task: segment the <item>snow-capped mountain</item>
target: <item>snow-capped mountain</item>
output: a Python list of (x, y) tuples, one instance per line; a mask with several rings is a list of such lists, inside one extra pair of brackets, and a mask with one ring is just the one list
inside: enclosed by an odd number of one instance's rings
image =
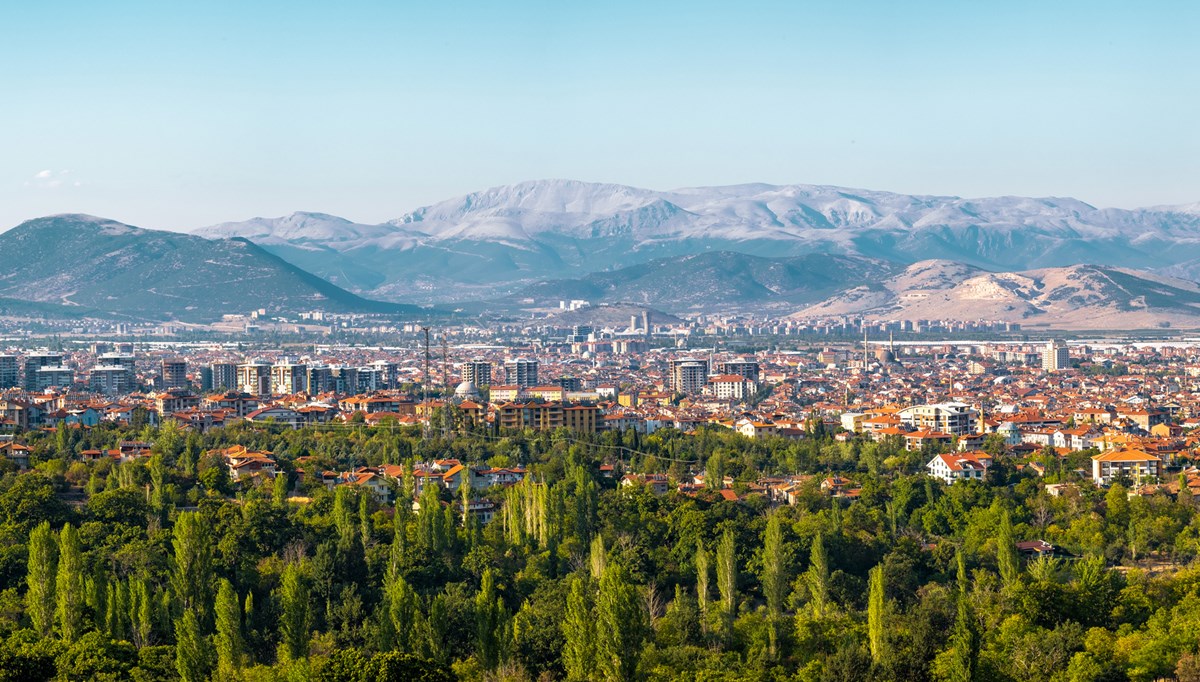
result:
[(243, 236), (334, 282), (380, 296), (452, 299), (551, 278), (576, 277), (668, 257), (722, 250), (762, 256), (797, 256), (815, 253), (858, 255), (906, 263), (933, 258), (951, 260), (989, 269), (1026, 269), (1087, 263), (1140, 268), (1167, 267), (1200, 259), (1200, 204), (1130, 210), (1100, 209), (1071, 198), (998, 197), (974, 199), (912, 195), (826, 186), (753, 184), (656, 191), (619, 185), (547, 179), (493, 188), (424, 207), (381, 225), (363, 225), (318, 213), (224, 224), (197, 231), (204, 236)]

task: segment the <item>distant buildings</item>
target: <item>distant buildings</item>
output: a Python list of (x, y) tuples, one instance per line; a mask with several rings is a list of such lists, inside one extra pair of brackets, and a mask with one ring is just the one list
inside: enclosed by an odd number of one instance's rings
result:
[(462, 381), (473, 383), (476, 387), (483, 386), (490, 386), (492, 383), (491, 371), (492, 367), (490, 362), (482, 360), (472, 360), (464, 363), (462, 370)]
[(1049, 372), (1055, 372), (1070, 368), (1070, 360), (1069, 349), (1063, 341), (1059, 340), (1053, 340), (1048, 343), (1043, 351), (1042, 360), (1042, 369)]
[(538, 385), (538, 371), (539, 365), (538, 360), (519, 358), (504, 362), (505, 374), (505, 383), (522, 387), (530, 387)]
[(18, 357), (14, 355), (0, 354), (0, 389), (13, 388), (19, 386), (19, 366)]
[(165, 358), (161, 361), (160, 376), (160, 388), (166, 390), (188, 387), (187, 370), (187, 361), (181, 358)]
[(913, 429), (941, 433), (953, 436), (960, 436), (975, 432), (977, 428), (978, 411), (963, 403), (951, 402), (918, 405), (902, 409), (896, 414), (903, 424)]
[(699, 394), (706, 388), (708, 379), (708, 361), (694, 358), (682, 358), (670, 360), (670, 388), (677, 393), (690, 394)]
[(259, 360), (237, 365), (237, 391), (257, 396), (269, 396), (271, 392), (271, 365)]

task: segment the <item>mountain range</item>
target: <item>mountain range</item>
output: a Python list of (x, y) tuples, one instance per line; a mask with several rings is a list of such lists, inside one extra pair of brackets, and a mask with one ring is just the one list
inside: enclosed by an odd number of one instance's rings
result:
[[(208, 321), (229, 313), (245, 313), (262, 308), (272, 312), (320, 309), (336, 312), (407, 312), (415, 307), (368, 300), (340, 288), (289, 263), (244, 239), (207, 239), (192, 235), (144, 229), (79, 213), (34, 219), (0, 234), (0, 296), (23, 300), (27, 304), (0, 306), (13, 314), (80, 315), (85, 312), (144, 320)], [(40, 304), (29, 309), (28, 301)]]
[(910, 195), (812, 185), (745, 185), (654, 191), (624, 186), (553, 180), (498, 187), (428, 206), (381, 224), (363, 224), (327, 214), (303, 213), (215, 225), (187, 234), (143, 229), (88, 215), (59, 215), (28, 221), (0, 236), (0, 313), (12, 316), (109, 314), (136, 319), (206, 320), (247, 310), (417, 313), (412, 303), (454, 302), (458, 307), (488, 314), (551, 310), (559, 300), (580, 298), (605, 305), (604, 314), (615, 319), (638, 307), (653, 307), (662, 317), (670, 313), (756, 311), (779, 315), (1002, 320), (1059, 327), (1130, 328), (1166, 325), (1200, 327), (1200, 287), (1190, 281), (1200, 275), (1200, 204), (1140, 209), (1099, 209), (1074, 199), (1003, 197), (976, 199)]
[(1084, 264), (1155, 270), (1187, 278), (1200, 275), (1200, 204), (1127, 210), (1097, 208), (1075, 199), (1007, 197), (968, 199), (958, 197), (910, 195), (817, 185), (746, 185), (688, 188), (662, 192), (619, 185), (548, 179), (494, 188), (429, 205), (382, 224), (364, 225), (326, 214), (304, 213), (216, 225), (195, 231), (204, 237), (245, 237), (303, 268), (350, 289), (379, 298), (438, 301), (465, 300), (518, 291), (533, 282), (571, 278), (645, 263), (655, 259), (719, 251), (774, 257), (828, 254), (868, 257), (906, 264), (928, 259), (950, 260), (998, 272)]

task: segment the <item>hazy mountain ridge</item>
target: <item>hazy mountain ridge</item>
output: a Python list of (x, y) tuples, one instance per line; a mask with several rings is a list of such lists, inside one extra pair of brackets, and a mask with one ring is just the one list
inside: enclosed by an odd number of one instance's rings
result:
[(395, 297), (415, 285), (419, 296), (452, 299), (492, 286), (496, 292), (547, 279), (577, 278), (592, 272), (622, 268), (654, 259), (728, 250), (757, 256), (782, 257), (824, 253), (860, 256), (909, 263), (932, 258), (951, 260), (994, 270), (1024, 270), (1086, 263), (1137, 268), (1178, 267), (1180, 275), (1200, 273), (1200, 204), (1127, 210), (1098, 208), (1071, 198), (996, 197), (972, 199), (946, 196), (912, 195), (818, 185), (779, 185), (755, 184), (656, 191), (620, 185), (545, 179), (492, 188), (426, 206), (381, 225), (363, 225), (324, 214), (304, 214), (220, 225), (196, 231), (205, 236), (246, 236), (299, 266), (341, 284), (377, 295)]
[(296, 311), (319, 309), (341, 312), (398, 312), (412, 308), (363, 299), (301, 269), (241, 238), (212, 240), (184, 234), (143, 229), (88, 215), (66, 214), (30, 220), (0, 235), (0, 295), (22, 300), (78, 306), (99, 312), (145, 319), (207, 320), (228, 313), (246, 313), (262, 307), (270, 311)]
[(945, 261), (927, 261), (910, 265), (900, 273), (875, 283), (854, 287), (795, 313), (794, 318), (828, 317), (850, 315), (881, 319), (989, 320), (1016, 322), (1025, 325), (1080, 329), (1130, 329), (1163, 326), (1200, 327), (1200, 288), (1195, 283), (1155, 274), (1120, 268), (1080, 265), (1015, 272), (988, 272)]

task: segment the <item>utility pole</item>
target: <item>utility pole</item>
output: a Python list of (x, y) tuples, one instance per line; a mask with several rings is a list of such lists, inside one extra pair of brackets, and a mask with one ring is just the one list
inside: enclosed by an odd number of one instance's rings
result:
[(428, 422), (429, 415), (428, 406), (428, 402), (429, 398), (428, 394), (430, 361), (430, 327), (422, 327), (421, 329), (424, 334), (424, 358), (423, 369), (422, 392), (422, 398), (423, 408), (426, 413), (426, 422)]
[(442, 379), (443, 389), (447, 391), (450, 389), (448, 376), (448, 341), (444, 332), (442, 338)]

